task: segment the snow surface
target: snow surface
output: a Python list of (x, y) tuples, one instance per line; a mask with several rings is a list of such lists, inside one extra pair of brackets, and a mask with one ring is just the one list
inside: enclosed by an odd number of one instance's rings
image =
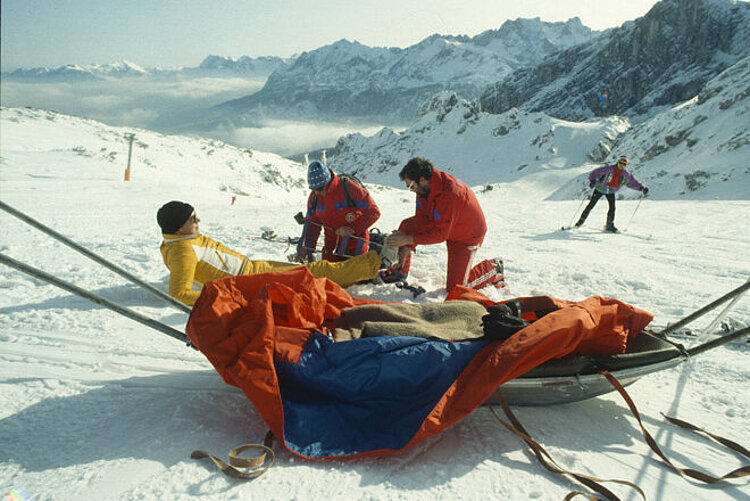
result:
[[(223, 457), (238, 444), (261, 441), (267, 428), (241, 391), (224, 384), (202, 355), (157, 332), (8, 267), (0, 265), (0, 492), (36, 500), (143, 499), (388, 499), (561, 499), (577, 486), (544, 470), (518, 439), (499, 424), (485, 406), (441, 434), (399, 454), (369, 459), (305, 461), (277, 447), (277, 463), (268, 473), (250, 483), (228, 479), (204, 461), (190, 459), (191, 450), (202, 449)], [(305, 204), (304, 167), (275, 155), (234, 148), (219, 142), (110, 127), (88, 120), (38, 110), (5, 108), (0, 112), (0, 199), (166, 291), (168, 274), (160, 255), (155, 209), (172, 198), (195, 204), (203, 232), (252, 257), (283, 259), (287, 248), (257, 238), (269, 227), (282, 236), (297, 236), (299, 228), (291, 217)], [(560, 179), (552, 179), (546, 190), (523, 191), (523, 178), (497, 184), (489, 191), (477, 190), (490, 230), (478, 258), (504, 257), (508, 288), (484, 291), (494, 300), (542, 293), (576, 301), (595, 294), (614, 297), (653, 312), (658, 327), (674, 322), (743, 283), (750, 275), (750, 202), (743, 200), (622, 200), (617, 202), (619, 235), (602, 233), (606, 203), (600, 201), (583, 230), (562, 232), (580, 210), (579, 200), (547, 201), (539, 194), (555, 192)], [(721, 475), (743, 464), (742, 458), (663, 422), (659, 412), (682, 418), (747, 446), (750, 441), (750, 368), (747, 343), (733, 343), (704, 354), (676, 368), (643, 378), (629, 388), (647, 427), (677, 464)], [(620, 396), (612, 394), (581, 402), (551, 407), (514, 409), (525, 426), (563, 467), (604, 478), (618, 478), (638, 483), (649, 499), (750, 499), (747, 479), (709, 487), (684, 479), (661, 464), (649, 450)], [(0, 252), (72, 282), (180, 330), (188, 316), (4, 212), (0, 214)], [(410, 281), (428, 290), (416, 302), (443, 301), (445, 248), (437, 245), (422, 247), (415, 256)], [(388, 232), (413, 211), (413, 195), (404, 190), (372, 185), (370, 189), (384, 214), (376, 226)], [(387, 285), (351, 286), (352, 295), (395, 301), (412, 301), (410, 294)], [(744, 298), (728, 316), (733, 325), (750, 325), (750, 299)], [(127, 155), (126, 132), (136, 132), (131, 182), (122, 182)], [(628, 487), (609, 485), (623, 499), (639, 499)], [(699, 333), (708, 318), (695, 322)]]

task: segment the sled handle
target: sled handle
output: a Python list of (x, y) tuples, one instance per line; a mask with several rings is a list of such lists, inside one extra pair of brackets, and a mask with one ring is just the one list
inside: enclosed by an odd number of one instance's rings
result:
[(147, 326), (166, 334), (191, 346), (187, 335), (175, 329), (118, 304), (98, 295), (32, 267), (0, 253), (0, 263), (4, 264), (17, 270), (36, 278), (40, 279), (67, 291), (100, 305)]
[(674, 324), (668, 326), (659, 333), (660, 336), (666, 336), (676, 331), (727, 301), (733, 298), (738, 298), (750, 288), (750, 278), (744, 284), (726, 294)]
[(107, 260), (101, 257), (41, 223), (5, 203), (0, 200), (0, 209), (14, 216), (89, 258), (116, 273), (135, 284), (145, 289), (170, 304), (187, 313), (190, 313), (191, 308), (153, 286), (143, 281)]

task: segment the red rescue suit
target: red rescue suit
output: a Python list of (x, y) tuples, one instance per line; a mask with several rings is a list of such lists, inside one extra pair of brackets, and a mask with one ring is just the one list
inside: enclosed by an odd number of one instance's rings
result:
[[(455, 285), (465, 285), (474, 278), (470, 272), (476, 250), (481, 246), (487, 229), (484, 214), (474, 193), (464, 182), (442, 171), (434, 169), (430, 182), (430, 192), (427, 198), (417, 197), (415, 215), (402, 221), (399, 228), (400, 232), (414, 236), (414, 246), (434, 244), (446, 241), (448, 253), (448, 259), (446, 287), (449, 292)], [(401, 271), (407, 274), (410, 259), (408, 258)]]
[[(342, 183), (342, 178), (332, 172), (332, 179), (327, 188), (326, 194), (321, 197), (312, 192), (308, 199), (306, 220), (302, 240), (307, 248), (315, 248), (322, 226), (324, 227), (323, 259), (331, 261), (340, 261), (350, 257), (366, 253), (369, 249), (369, 228), (380, 218), (380, 210), (366, 189), (352, 181), (347, 180), (352, 207), (347, 199)], [(335, 230), (344, 226), (348, 226), (354, 230), (354, 235), (342, 237), (336, 235)]]

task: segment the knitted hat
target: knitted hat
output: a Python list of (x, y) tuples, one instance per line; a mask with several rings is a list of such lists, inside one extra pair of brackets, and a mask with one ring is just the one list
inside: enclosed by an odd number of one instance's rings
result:
[(168, 234), (174, 234), (186, 223), (194, 211), (194, 208), (189, 204), (178, 201), (170, 201), (161, 207), (157, 213), (157, 221), (163, 233)]
[(330, 170), (319, 161), (313, 161), (308, 167), (308, 173), (307, 177), (309, 188), (312, 190), (318, 190), (323, 188), (329, 184), (332, 178)]
[(626, 165), (628, 164), (628, 160), (627, 157), (623, 156), (622, 156), (618, 159), (617, 163), (623, 163), (621, 164)]

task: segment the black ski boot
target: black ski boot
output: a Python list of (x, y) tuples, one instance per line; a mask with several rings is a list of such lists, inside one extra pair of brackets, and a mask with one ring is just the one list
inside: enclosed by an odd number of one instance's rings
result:
[(619, 233), (619, 230), (615, 227), (613, 223), (607, 223), (605, 230), (607, 232), (615, 233)]

